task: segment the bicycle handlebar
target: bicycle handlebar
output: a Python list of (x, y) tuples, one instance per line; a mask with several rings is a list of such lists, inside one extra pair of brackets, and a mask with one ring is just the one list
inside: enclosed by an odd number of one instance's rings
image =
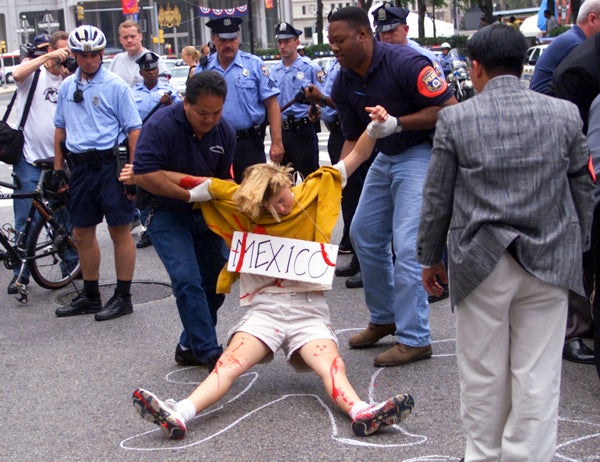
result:
[(13, 179), (13, 184), (2, 181), (0, 181), (0, 186), (6, 187), (14, 190), (18, 190), (21, 189), (21, 182), (19, 177), (13, 172), (11, 175)]

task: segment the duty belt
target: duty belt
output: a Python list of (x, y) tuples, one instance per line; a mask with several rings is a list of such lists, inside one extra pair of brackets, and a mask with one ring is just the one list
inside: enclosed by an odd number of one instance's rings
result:
[(68, 163), (70, 167), (83, 164), (99, 164), (111, 162), (115, 160), (114, 149), (110, 149), (106, 150), (90, 150), (80, 153), (66, 152), (66, 158)]
[(286, 131), (289, 130), (297, 130), (305, 126), (309, 126), (311, 123), (308, 117), (300, 118), (301, 119), (294, 118), (282, 119), (282, 130)]
[(240, 130), (236, 130), (236, 137), (238, 140), (241, 139), (256, 136), (263, 138), (265, 134), (265, 125), (256, 125), (247, 129)]
[(330, 132), (340, 132), (341, 130), (341, 125), (339, 120), (336, 120), (332, 122), (324, 122), (325, 125)]

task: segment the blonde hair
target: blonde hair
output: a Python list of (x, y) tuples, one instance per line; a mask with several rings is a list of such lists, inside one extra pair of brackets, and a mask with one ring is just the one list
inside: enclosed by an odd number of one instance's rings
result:
[(182, 50), (182, 56), (184, 52), (185, 53), (191, 56), (194, 62), (198, 62), (200, 57), (200, 53), (195, 47), (191, 46), (185, 46)]
[(238, 210), (250, 218), (255, 221), (265, 212), (269, 213), (279, 222), (280, 218), (276, 211), (268, 204), (269, 199), (278, 194), (287, 187), (291, 187), (293, 169), (290, 167), (272, 164), (262, 163), (249, 166), (244, 172), (243, 180), (233, 196), (233, 200)]

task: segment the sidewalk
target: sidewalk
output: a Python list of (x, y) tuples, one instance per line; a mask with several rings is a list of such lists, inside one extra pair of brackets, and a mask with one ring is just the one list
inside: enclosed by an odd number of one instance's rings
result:
[(0, 94), (12, 93), (13, 92), (16, 90), (16, 85), (14, 84), (7, 84), (3, 86), (0, 86)]

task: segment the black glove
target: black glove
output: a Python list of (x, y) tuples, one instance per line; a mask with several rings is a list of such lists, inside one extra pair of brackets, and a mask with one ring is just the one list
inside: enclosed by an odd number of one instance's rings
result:
[(44, 180), (44, 184), (45, 190), (54, 193), (62, 193), (68, 191), (68, 178), (66, 174), (63, 170), (53, 170), (46, 173)]

